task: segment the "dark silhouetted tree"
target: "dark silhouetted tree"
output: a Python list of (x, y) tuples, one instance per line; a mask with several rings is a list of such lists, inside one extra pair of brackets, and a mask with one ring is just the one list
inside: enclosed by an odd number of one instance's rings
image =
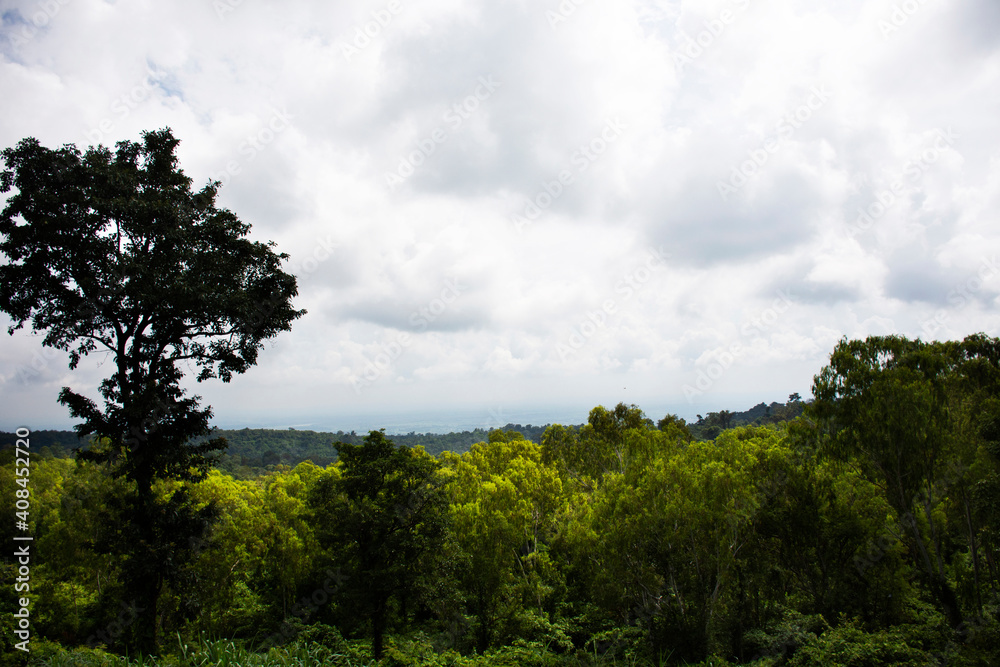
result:
[[(841, 341), (831, 355), (830, 362), (814, 380), (813, 393), (816, 399), (807, 412), (828, 430), (827, 449), (839, 455), (857, 459), (872, 479), (884, 485), (887, 502), (895, 509), (914, 562), (952, 627), (960, 627), (964, 617), (946, 567), (952, 555), (937, 507), (949, 489), (963, 488), (965, 476), (960, 470), (974, 436), (964, 425), (983, 413), (982, 409), (969, 409), (968, 397), (979, 390), (992, 399), (996, 394), (1000, 363), (1000, 341), (976, 334), (960, 342), (927, 343), (898, 336), (870, 337), (865, 340)], [(975, 547), (974, 534), (970, 546)]]
[(382, 658), (384, 636), (393, 617), (393, 604), (403, 617), (406, 604), (413, 599), (421, 572), (433, 566), (427, 560), (436, 556), (446, 535), (447, 501), (439, 474), (439, 462), (419, 449), (398, 447), (380, 431), (371, 431), (361, 446), (337, 442), (339, 476), (325, 476), (316, 486), (310, 499), (319, 538), (339, 557), (338, 564), (346, 566), (349, 577), (345, 586), (346, 606), (370, 623), (375, 660)]
[(167, 129), (143, 133), (142, 142), (119, 141), (114, 151), (98, 145), (82, 153), (73, 145), (48, 150), (31, 137), (1, 152), (7, 168), (0, 177), (0, 192), (15, 190), (0, 216), (0, 249), (7, 261), (0, 269), (0, 309), (12, 318), (11, 334), (28, 323), (35, 332), (44, 332), (43, 345), (69, 352), (71, 370), (89, 353), (108, 352), (113, 373), (99, 385), (104, 407), (65, 386), (58, 398), (80, 422), (77, 434), (99, 436), (101, 445), (79, 453), (82, 458), (105, 463), (113, 476), (128, 479), (132, 488), (120, 515), (131, 517), (128, 527), (105, 541), (120, 552), (125, 595), (138, 611), (125, 643), (127, 647), (149, 653), (156, 647), (156, 601), (177, 560), (165, 545), (185, 544), (184, 531), (198, 531), (206, 519), (181, 500), (157, 500), (152, 484), (159, 479), (198, 480), (226, 441), (217, 439), (191, 446), (191, 439), (208, 434), (211, 409), (199, 407), (200, 396), (187, 397), (181, 387), (182, 365), (194, 365), (198, 382), (217, 377), (226, 382), (254, 365), (263, 341), (290, 329), (291, 322), (305, 313), (290, 306), (297, 289), (295, 277), (280, 270), (286, 255), (273, 253), (272, 245), (248, 240), (249, 227), (228, 210), (216, 208), (217, 181), (193, 193), (190, 179), (179, 168), (175, 152), (179, 141)]

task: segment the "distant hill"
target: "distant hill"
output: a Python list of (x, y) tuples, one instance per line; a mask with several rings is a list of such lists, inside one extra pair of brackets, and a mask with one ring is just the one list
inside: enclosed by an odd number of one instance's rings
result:
[(768, 405), (762, 402), (743, 412), (733, 412), (727, 411), (711, 412), (704, 416), (699, 415), (696, 422), (687, 425), (690, 432), (697, 438), (705, 440), (714, 439), (722, 430), (744, 425), (761, 425), (777, 423), (790, 420), (802, 414), (806, 403), (801, 400), (798, 394), (791, 394), (787, 403), (772, 402)]
[[(229, 443), (229, 448), (220, 463), (220, 468), (237, 474), (243, 467), (254, 469), (279, 464), (294, 466), (307, 459), (320, 466), (325, 466), (337, 459), (334, 443), (361, 444), (365, 435), (354, 432), (326, 432), (292, 430), (248, 429), (239, 430), (218, 430), (212, 435), (225, 437)], [(473, 444), (487, 440), (490, 431), (480, 428), (474, 430), (441, 434), (422, 434), (412, 433), (389, 436), (392, 441), (400, 445), (410, 447), (422, 446), (427, 452), (435, 456), (444, 451), (462, 453), (469, 450)], [(503, 429), (520, 431), (526, 438), (538, 441), (547, 426), (538, 426), (509, 424)]]
[[(361, 445), (365, 434), (288, 429), (284, 430), (246, 428), (238, 430), (216, 430), (211, 437), (225, 437), (230, 445), (219, 461), (219, 468), (237, 477), (253, 476), (279, 464), (292, 467), (307, 459), (323, 468), (336, 460), (335, 441)], [(801, 414), (805, 404), (800, 400), (791, 400), (785, 404), (774, 402), (768, 405), (762, 402), (743, 412), (711, 412), (686, 426), (694, 437), (703, 440), (714, 439), (722, 430), (742, 425), (775, 423), (791, 419)], [(473, 430), (443, 434), (406, 434), (389, 436), (397, 444), (410, 447), (422, 446), (429, 453), (435, 456), (446, 450), (459, 454), (469, 450), (473, 444), (488, 440), (489, 430), (478, 428)], [(31, 432), (31, 449), (41, 455), (70, 456), (74, 448), (87, 448), (90, 440), (81, 440), (71, 431), (41, 430)], [(526, 439), (539, 443), (547, 426), (509, 424), (502, 429), (520, 432)], [(15, 434), (0, 432), (0, 449), (13, 446), (16, 439)]]
[[(83, 447), (89, 445), (89, 440), (80, 440), (73, 431), (47, 430), (31, 431), (30, 440), (30, 452), (53, 456), (68, 456), (74, 448)], [(17, 438), (15, 433), (0, 432), (0, 448), (13, 447)]]
[[(253, 475), (270, 466), (281, 464), (292, 466), (307, 460), (324, 467), (336, 460), (335, 441), (359, 445), (366, 434), (288, 429), (284, 430), (247, 428), (238, 430), (215, 430), (211, 437), (225, 437), (230, 445), (219, 461), (219, 468), (238, 476)], [(436, 456), (444, 450), (462, 454), (474, 444), (488, 439), (488, 430), (478, 428), (473, 430), (444, 434), (421, 434), (413, 433), (389, 436), (397, 444), (410, 447), (421, 446), (429, 453)], [(70, 456), (74, 448), (87, 448), (90, 439), (79, 439), (73, 431), (40, 430), (31, 432), (31, 451), (50, 456)], [(503, 430), (516, 430), (530, 440), (539, 442), (546, 426), (507, 424)], [(16, 434), (0, 432), (0, 448), (12, 447), (16, 439)]]

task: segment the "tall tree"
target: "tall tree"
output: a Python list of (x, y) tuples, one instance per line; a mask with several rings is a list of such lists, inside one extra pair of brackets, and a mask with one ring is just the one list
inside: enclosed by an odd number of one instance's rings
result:
[(317, 527), (317, 537), (341, 557), (349, 575), (345, 588), (348, 605), (370, 622), (375, 660), (381, 659), (385, 634), (392, 619), (393, 602), (404, 617), (407, 602), (412, 600), (422, 568), (430, 567), (427, 560), (438, 552), (445, 537), (447, 503), (437, 461), (420, 449), (398, 447), (380, 431), (370, 431), (362, 446), (336, 442), (339, 459), (340, 476), (323, 476), (315, 486), (310, 499)]
[(499, 640), (509, 639), (502, 631), (515, 625), (517, 617), (525, 618), (529, 609), (540, 618), (546, 614), (545, 603), (553, 588), (554, 573), (549, 554), (549, 543), (555, 532), (557, 515), (564, 502), (563, 484), (556, 469), (542, 463), (542, 447), (512, 432), (493, 431), (489, 443), (477, 443), (466, 453), (452, 460), (451, 509), (456, 540), (468, 557), (469, 568), (464, 572), (463, 590), (467, 591), (468, 606), (474, 617), (474, 631), (477, 651), (484, 652)]
[(969, 383), (962, 378), (997, 377), (1000, 342), (975, 335), (961, 342), (927, 343), (895, 335), (840, 342), (831, 356), (830, 362), (814, 380), (813, 391), (816, 400), (808, 411), (829, 429), (828, 449), (844, 457), (853, 457), (864, 465), (869, 475), (883, 486), (887, 500), (895, 510), (916, 565), (952, 627), (959, 627), (964, 620), (958, 599), (946, 571), (951, 555), (943, 538), (946, 528), (938, 508), (948, 489), (961, 480), (961, 472), (945, 467), (950, 461), (963, 466), (961, 420)]
[(618, 403), (612, 411), (598, 405), (590, 411), (587, 424), (578, 431), (558, 425), (551, 427), (543, 435), (542, 440), (545, 463), (554, 464), (589, 485), (591, 480), (599, 479), (608, 471), (622, 472), (628, 467), (630, 454), (628, 433), (634, 430), (645, 431), (653, 427), (653, 423), (637, 406)]
[(16, 189), (0, 215), (0, 250), (8, 260), (0, 269), (0, 309), (13, 319), (9, 334), (29, 323), (34, 332), (46, 332), (41, 344), (69, 352), (71, 370), (90, 352), (108, 352), (114, 372), (99, 385), (104, 407), (65, 386), (58, 398), (81, 422), (75, 429), (81, 435), (99, 435), (103, 446), (81, 453), (82, 457), (106, 463), (112, 474), (132, 482), (127, 512), (132, 518), (128, 539), (120, 539), (127, 593), (142, 611), (132, 628), (129, 647), (147, 652), (155, 649), (156, 599), (170, 568), (170, 551), (164, 545), (186, 541), (172, 530), (195, 530), (199, 522), (191, 509), (185, 510), (191, 520), (157, 523), (185, 504), (162, 505), (154, 498), (153, 483), (159, 479), (197, 480), (204, 475), (213, 454), (226, 446), (219, 438), (192, 447), (191, 439), (208, 434), (211, 409), (199, 407), (200, 396), (185, 397), (181, 364), (195, 364), (198, 382), (217, 377), (226, 382), (254, 365), (265, 340), (290, 329), (291, 322), (305, 313), (290, 306), (297, 291), (296, 278), (280, 269), (286, 255), (272, 252), (273, 245), (247, 240), (250, 227), (229, 210), (216, 208), (217, 181), (193, 193), (192, 182), (178, 166), (175, 150), (179, 142), (168, 129), (143, 133), (142, 142), (120, 141), (114, 151), (99, 145), (81, 153), (73, 144), (50, 150), (31, 137), (1, 152), (7, 168), (0, 177), (0, 192)]

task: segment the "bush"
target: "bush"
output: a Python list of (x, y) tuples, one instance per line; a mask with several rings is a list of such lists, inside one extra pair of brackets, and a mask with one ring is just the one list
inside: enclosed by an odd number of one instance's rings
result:
[(32, 664), (37, 664), (49, 667), (128, 667), (129, 663), (125, 658), (105, 652), (104, 650), (86, 647), (77, 648), (71, 651), (56, 643), (45, 640), (33, 641), (31, 647), (31, 656)]
[(503, 647), (487, 653), (475, 665), (483, 667), (557, 667), (561, 665), (577, 665), (576, 661), (568, 657), (561, 657), (551, 652), (544, 646), (537, 642), (526, 642), (519, 640), (512, 645)]
[(871, 633), (866, 632), (853, 620), (823, 633), (814, 640), (800, 647), (788, 663), (790, 667), (827, 667), (834, 665), (849, 667), (867, 667), (894, 666), (924, 667), (933, 663), (932, 656), (920, 649), (910, 646), (902, 632), (897, 628)]
[(754, 629), (744, 634), (744, 643), (746, 652), (753, 656), (752, 660), (763, 658), (786, 659), (793, 655), (800, 647), (816, 641), (820, 634), (830, 628), (821, 615), (805, 615), (793, 610), (786, 610), (778, 623), (766, 629)]

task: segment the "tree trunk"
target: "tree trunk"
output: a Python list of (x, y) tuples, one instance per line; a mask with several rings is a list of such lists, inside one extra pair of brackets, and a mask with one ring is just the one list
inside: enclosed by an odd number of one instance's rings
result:
[(931, 592), (938, 601), (951, 627), (956, 628), (960, 627), (963, 622), (962, 613), (955, 594), (943, 573), (936, 570), (932, 564), (931, 557), (923, 540), (915, 517), (910, 515), (905, 519), (911, 530), (911, 536), (915, 546), (921, 557), (918, 563), (922, 562)]
[(132, 589), (135, 595), (134, 603), (136, 615), (133, 637), (133, 649), (142, 655), (147, 656), (155, 655), (157, 648), (157, 607), (160, 583), (156, 577), (140, 577), (140, 581), (133, 582)]
[(978, 551), (978, 537), (973, 523), (971, 506), (966, 489), (962, 487), (961, 492), (967, 529), (973, 567), (977, 616), (982, 616), (981, 574), (980, 571), (980, 559)]
[(384, 634), (386, 625), (387, 601), (385, 598), (381, 598), (378, 602), (372, 618), (373, 634), (373, 656), (376, 661), (381, 660), (383, 653)]
[(129, 649), (148, 656), (157, 653), (157, 606), (162, 581), (160, 563), (153, 562), (157, 537), (156, 524), (158, 520), (152, 489), (152, 475), (137, 474), (134, 523), (139, 529), (138, 544), (128, 546), (130, 551), (127, 562), (126, 589), (130, 597), (129, 604), (134, 611), (133, 625)]

